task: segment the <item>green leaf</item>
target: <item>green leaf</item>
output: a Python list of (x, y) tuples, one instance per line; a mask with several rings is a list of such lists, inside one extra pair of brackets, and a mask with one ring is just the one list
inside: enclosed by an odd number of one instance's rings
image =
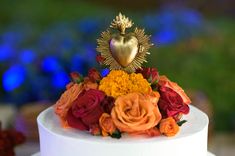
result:
[(150, 76), (147, 80), (150, 84), (152, 81), (152, 75), (150, 75)]
[(157, 85), (157, 84), (159, 80), (155, 80), (152, 84), (153, 85)]
[(187, 120), (183, 120), (178, 122), (177, 121), (178, 126), (182, 126), (183, 124), (187, 122)]
[(73, 81), (76, 83), (79, 84), (83, 82), (84, 80), (83, 76), (81, 74), (81, 77)]
[(113, 138), (120, 139), (121, 137), (121, 132), (117, 130), (110, 136)]

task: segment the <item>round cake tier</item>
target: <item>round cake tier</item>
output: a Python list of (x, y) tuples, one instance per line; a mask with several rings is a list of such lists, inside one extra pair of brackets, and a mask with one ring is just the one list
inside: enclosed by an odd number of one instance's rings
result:
[(141, 136), (136, 137), (125, 135), (120, 139), (114, 139), (110, 137), (93, 136), (89, 133), (70, 128), (66, 129), (62, 128), (60, 124), (59, 119), (55, 114), (52, 107), (51, 107), (44, 111), (38, 116), (37, 120), (39, 129), (40, 139), (40, 148), (41, 156), (175, 156), (207, 156), (207, 139), (208, 123), (209, 123), (207, 115), (202, 112), (196, 108), (190, 105), (190, 113), (182, 118), (188, 121), (180, 127), (180, 132), (176, 136), (172, 137), (159, 136), (159, 137), (148, 138)]

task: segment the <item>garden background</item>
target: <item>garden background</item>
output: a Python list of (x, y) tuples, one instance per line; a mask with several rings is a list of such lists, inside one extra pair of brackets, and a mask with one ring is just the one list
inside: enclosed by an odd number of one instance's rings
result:
[[(134, 20), (136, 26), (144, 27), (147, 33), (152, 35), (151, 39), (155, 46), (150, 50), (151, 54), (148, 58), (147, 66), (157, 67), (160, 73), (168, 75), (170, 79), (178, 83), (192, 96), (196, 94), (197, 98), (205, 100), (205, 105), (212, 113), (211, 123), (213, 123), (215, 131), (220, 132), (235, 132), (235, 126), (235, 41), (235, 2), (231, 0), (192, 0), (189, 2), (185, 0), (172, 1), (168, 0), (130, 1), (120, 0), (117, 2), (113, 0), (102, 0), (98, 1), (86, 0), (42, 0), (38, 1), (26, 0), (0, 0), (0, 101), (1, 105), (10, 105), (19, 110), (27, 104), (32, 102), (47, 101), (54, 103), (65, 88), (65, 84), (69, 82), (69, 73), (74, 70), (86, 75), (88, 68), (95, 66), (95, 67), (100, 68), (95, 60), (96, 50), (96, 40), (102, 31), (106, 29), (109, 25), (111, 20), (120, 12), (121, 12)], [(108, 70), (102, 70), (103, 74)]]

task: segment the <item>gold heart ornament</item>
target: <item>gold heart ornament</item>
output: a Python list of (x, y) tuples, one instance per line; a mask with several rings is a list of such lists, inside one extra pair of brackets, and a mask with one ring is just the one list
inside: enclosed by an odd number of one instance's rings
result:
[(142, 63), (146, 62), (146, 55), (149, 54), (148, 50), (152, 45), (150, 42), (150, 36), (146, 35), (145, 34), (144, 29), (140, 29), (136, 28), (132, 30), (127, 33), (124, 31), (128, 28), (131, 28), (134, 23), (127, 17), (119, 13), (119, 14), (111, 23), (110, 28), (112, 28), (112, 30), (108, 29), (105, 31), (101, 33), (101, 37), (97, 40), (98, 43), (97, 50), (100, 54), (99, 55), (103, 58), (103, 62), (100, 63), (103, 65), (108, 66), (110, 70), (123, 70), (129, 73), (135, 72), (136, 69), (141, 68)]
[(110, 43), (110, 47), (111, 53), (114, 59), (123, 67), (127, 67), (135, 58), (138, 52), (138, 41), (136, 37), (134, 36), (128, 35), (125, 37), (124, 35), (120, 35), (111, 39)]

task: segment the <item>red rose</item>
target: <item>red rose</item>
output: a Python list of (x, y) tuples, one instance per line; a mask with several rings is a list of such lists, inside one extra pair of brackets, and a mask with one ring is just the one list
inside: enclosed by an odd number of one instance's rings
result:
[(165, 76), (163, 75), (164, 76), (160, 76), (158, 84), (158, 86), (164, 86), (170, 88), (179, 94), (183, 100), (184, 103), (186, 104), (190, 104), (191, 102), (190, 98), (189, 98), (182, 88), (176, 83), (171, 81)]
[(83, 80), (83, 76), (77, 72), (71, 72), (70, 75), (71, 78), (74, 83), (78, 83), (78, 84), (82, 82)]
[(156, 68), (143, 68), (141, 69), (137, 69), (136, 73), (141, 73), (145, 79), (147, 79), (149, 83), (154, 84), (156, 84), (158, 82), (159, 78), (159, 74)]
[(14, 146), (19, 145), (25, 142), (26, 140), (25, 135), (24, 137), (23, 133), (20, 132), (13, 129), (9, 130), (6, 130), (6, 134), (7, 133), (9, 139), (11, 139), (12, 143)]
[(104, 100), (103, 100), (101, 104), (104, 111), (106, 113), (110, 114), (112, 109), (114, 105), (115, 100), (114, 97), (110, 96), (106, 96)]
[(0, 155), (3, 156), (13, 156), (15, 155), (14, 151), (14, 147), (25, 142), (25, 137), (22, 133), (17, 131), (13, 129), (9, 130), (1, 130), (1, 121), (0, 124)]
[(97, 55), (96, 57), (96, 61), (100, 64), (104, 64), (103, 63), (105, 59), (105, 57), (104, 59), (101, 55)]
[(88, 71), (88, 76), (91, 81), (95, 82), (100, 81), (102, 77), (101, 76), (100, 74), (96, 69), (92, 68)]
[(79, 95), (77, 99), (73, 102), (72, 107), (69, 111), (67, 117), (68, 125), (74, 128), (82, 130), (89, 130), (92, 125), (97, 124), (99, 123), (99, 119), (103, 112), (103, 108), (101, 107), (101, 103), (105, 97), (105, 95), (102, 91), (94, 89), (90, 89), (90, 90), (85, 91)]
[(189, 111), (189, 106), (183, 102), (183, 100), (181, 96), (176, 92), (170, 88), (163, 86), (162, 85), (159, 89), (160, 97), (158, 104), (158, 106), (163, 116), (163, 118), (172, 117), (176, 118), (180, 113), (187, 114)]

